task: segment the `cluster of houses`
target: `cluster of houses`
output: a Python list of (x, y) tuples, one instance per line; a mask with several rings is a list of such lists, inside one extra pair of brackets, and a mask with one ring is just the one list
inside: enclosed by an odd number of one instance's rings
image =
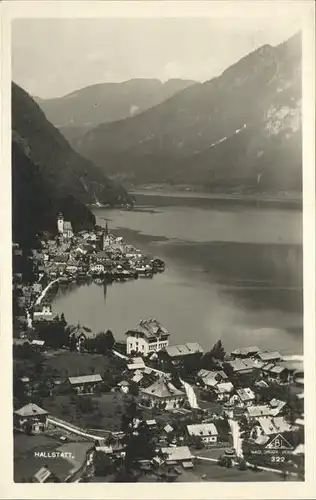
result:
[(52, 309), (47, 298), (48, 285), (56, 283), (68, 285), (73, 282), (95, 279), (99, 283), (106, 283), (114, 281), (125, 281), (142, 277), (152, 277), (155, 273), (164, 271), (165, 265), (162, 260), (145, 255), (138, 249), (125, 243), (122, 237), (116, 237), (109, 233), (107, 223), (104, 229), (97, 225), (93, 231), (84, 231), (74, 234), (70, 221), (65, 221), (63, 215), (59, 214), (57, 221), (58, 236), (56, 238), (41, 242), (42, 249), (32, 250), (28, 258), (32, 263), (33, 270), (37, 278), (33, 285), (26, 285), (22, 280), (21, 264), (23, 256), (22, 250), (17, 243), (13, 243), (12, 253), (13, 257), (13, 278), (12, 283), (15, 300), (15, 321), (20, 328), (25, 326), (32, 327), (32, 321), (51, 321), (53, 317)]
[[(288, 409), (287, 401), (272, 397), (270, 401), (263, 402), (257, 397), (258, 388), (269, 388), (270, 384), (288, 386), (288, 382), (295, 383), (296, 378), (302, 381), (303, 371), (296, 365), (292, 367), (290, 361), (284, 361), (280, 353), (274, 351), (262, 352), (256, 347), (237, 349), (225, 357), (217, 369), (209, 370), (205, 368), (198, 370), (188, 392), (187, 384), (177, 384), (166, 367), (180, 367), (182, 363), (189, 359), (199, 360), (203, 355), (203, 350), (199, 344), (194, 342), (178, 345), (169, 345), (170, 333), (155, 318), (140, 321), (140, 324), (126, 332), (126, 366), (122, 368), (121, 379), (112, 390), (118, 390), (124, 393), (133, 392), (140, 407), (149, 410), (174, 414), (192, 413), (196, 419), (188, 429), (188, 434), (192, 436), (199, 435), (205, 445), (217, 444), (216, 418), (210, 422), (204, 411), (196, 412), (200, 405), (192, 404), (192, 392), (195, 396), (195, 402), (207, 395), (212, 395), (211, 400), (221, 404), (223, 417), (238, 420), (245, 417), (252, 430), (251, 436), (259, 444), (264, 444), (273, 436), (283, 432), (295, 432), (304, 426), (303, 403), (303, 392), (297, 394), (297, 398), (301, 402), (302, 416), (290, 424), (287, 417)], [(92, 395), (102, 389), (103, 379), (100, 373), (85, 374), (67, 378), (61, 385), (63, 391), (80, 395)], [(40, 416), (32, 410), (32, 417), (37, 423)], [(85, 332), (79, 328), (78, 338), (85, 338)], [(21, 414), (16, 413), (16, 417), (25, 417), (25, 408)], [(41, 425), (37, 425), (36, 429), (41, 430)], [(139, 390), (134, 394), (136, 385)], [(20, 426), (24, 422), (20, 419)]]
[(57, 222), (60, 238), (43, 243), (43, 248), (45, 267), (45, 271), (51, 279), (58, 278), (61, 283), (68, 283), (74, 280), (91, 278), (106, 279), (107, 281), (135, 279), (139, 276), (152, 277), (155, 272), (160, 272), (164, 270), (164, 263), (159, 259), (152, 259), (134, 247), (125, 243), (122, 237), (116, 237), (108, 232), (108, 224), (103, 229), (99, 226), (90, 231), (81, 231), (74, 235), (68, 223), (63, 220), (61, 213)]

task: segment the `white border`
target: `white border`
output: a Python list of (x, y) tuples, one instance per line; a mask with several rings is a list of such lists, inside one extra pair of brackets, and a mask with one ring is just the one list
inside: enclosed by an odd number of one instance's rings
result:
[[(316, 489), (315, 474), (316, 469), (315, 458), (316, 443), (315, 436), (315, 207), (315, 91), (315, 35), (314, 23), (315, 9), (313, 0), (271, 1), (165, 1), (160, 2), (108, 1), (99, 2), (89, 1), (10, 1), (0, 4), (1, 22), (1, 102), (2, 106), (0, 151), (2, 155), (1, 182), (1, 232), (3, 243), (0, 248), (1, 252), (1, 330), (0, 345), (1, 351), (0, 378), (2, 401), (2, 425), (0, 471), (0, 495), (4, 498), (54, 499), (59, 498), (160, 499), (164, 498), (187, 499), (242, 499), (247, 498), (270, 499), (291, 499), (314, 498)], [(306, 482), (240, 483), (200, 483), (152, 484), (62, 484), (38, 485), (13, 483), (13, 459), (11, 376), (12, 369), (11, 312), (11, 222), (10, 119), (10, 81), (11, 77), (10, 50), (10, 23), (13, 18), (67, 17), (72, 18), (126, 17), (184, 17), (253, 18), (270, 17), (281, 19), (285, 16), (296, 16), (302, 19), (303, 33), (303, 182), (304, 305), (305, 400), (306, 444)]]

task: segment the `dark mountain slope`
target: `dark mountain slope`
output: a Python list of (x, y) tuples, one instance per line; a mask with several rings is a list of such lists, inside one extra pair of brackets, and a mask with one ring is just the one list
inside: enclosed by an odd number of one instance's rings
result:
[(164, 83), (154, 79), (133, 79), (122, 83), (107, 83), (94, 85), (84, 88), (62, 97), (51, 99), (36, 99), (49, 120), (62, 132), (69, 141), (102, 123), (119, 120), (137, 114), (162, 102), (195, 82), (189, 80), (173, 79)]
[(96, 199), (102, 202), (113, 204), (124, 201), (128, 198), (126, 191), (119, 185), (108, 179), (102, 170), (90, 161), (82, 157), (72, 149), (60, 132), (47, 120), (43, 112), (31, 97), (22, 89), (13, 83), (12, 88), (12, 131), (23, 140), (24, 148), (32, 162), (38, 164), (42, 175), (56, 190), (60, 197), (72, 196), (83, 203), (94, 203)]
[(222, 75), (202, 85), (194, 85), (180, 92), (163, 103), (137, 116), (109, 124), (104, 124), (87, 133), (82, 139), (77, 141), (76, 148), (84, 155), (103, 167), (135, 184), (164, 182), (182, 184), (197, 184), (224, 191), (229, 188), (265, 190), (270, 191), (290, 189), (301, 190), (301, 36), (299, 34), (277, 47), (263, 46), (224, 71)]
[(92, 227), (95, 223), (95, 217), (85, 205), (70, 195), (61, 196), (52, 184), (44, 177), (39, 166), (33, 163), (27, 153), (26, 146), (18, 135), (14, 133), (12, 140), (12, 235), (13, 241), (17, 242), (24, 248), (34, 248), (37, 240), (37, 233), (46, 230), (55, 233), (57, 228), (56, 225), (56, 217), (59, 211), (63, 212), (66, 219), (71, 221), (75, 230), (79, 230), (82, 228)]

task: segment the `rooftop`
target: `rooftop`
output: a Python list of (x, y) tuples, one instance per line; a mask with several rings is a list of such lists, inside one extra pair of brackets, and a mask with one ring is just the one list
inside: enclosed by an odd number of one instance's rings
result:
[(143, 374), (135, 374), (132, 378), (131, 380), (136, 383), (140, 382), (142, 380), (143, 376)]
[(44, 467), (46, 466), (42, 467), (34, 474), (34, 478), (35, 478), (37, 482), (42, 483), (46, 482), (49, 477), (53, 475), (52, 474), (50, 470), (46, 467)]
[(32, 339), (31, 345), (33, 345), (44, 346), (45, 342), (44, 340), (40, 340), (34, 339), (33, 341)]
[(277, 434), (280, 433), (290, 431), (292, 430), (292, 426), (286, 422), (286, 420), (282, 417), (273, 417), (275, 418), (267, 417), (262, 417), (258, 419), (258, 420), (264, 434), (268, 436), (269, 435)]
[(241, 388), (236, 391), (241, 401), (247, 401), (255, 399), (255, 395), (253, 391), (249, 388)]
[(221, 393), (225, 393), (226, 392), (230, 393), (234, 388), (233, 384), (230, 382), (222, 382), (217, 385), (216, 390)]
[(102, 382), (102, 378), (100, 374), (93, 374), (89, 375), (79, 376), (73, 377), (69, 377), (68, 379), (70, 383), (74, 385), (79, 384), (87, 383)]
[(125, 334), (128, 334), (132, 332), (134, 333), (138, 333), (148, 338), (164, 336), (169, 336), (170, 334), (167, 329), (162, 326), (156, 319), (152, 318), (145, 320), (141, 320), (139, 324), (133, 329), (128, 330)]
[(26, 405), (15, 411), (14, 413), (20, 416), (27, 417), (27, 416), (42, 415), (47, 415), (48, 413), (47, 411), (41, 408), (37, 405), (34, 403), (30, 403)]
[(253, 367), (250, 368), (249, 365), (247, 366), (244, 361), (244, 360), (237, 359), (235, 360), (231, 360), (227, 362), (230, 365), (234, 372), (248, 371), (252, 369)]
[(169, 424), (168, 424), (164, 427), (164, 431), (168, 433), (172, 432), (173, 431), (173, 427)]
[(142, 392), (149, 395), (153, 395), (153, 396), (162, 398), (166, 397), (179, 396), (184, 396), (185, 394), (184, 392), (178, 389), (172, 384), (168, 382), (162, 378), (157, 379), (153, 384), (146, 388), (142, 388), (141, 391)]
[(271, 416), (272, 409), (267, 405), (255, 405), (247, 407), (247, 410), (248, 416), (254, 418), (266, 416)]
[(283, 372), (283, 371), (287, 369), (286, 368), (282, 366), (277, 365), (272, 368), (271, 368), (270, 372), (272, 373), (279, 374)]
[(197, 353), (202, 353), (204, 352), (202, 348), (198, 343), (194, 342), (189, 342), (191, 343), (181, 344), (166, 347), (165, 350), (171, 358), (172, 357), (177, 357), (189, 355)]
[(218, 435), (218, 432), (215, 425), (212, 423), (203, 423), (199, 424), (193, 424), (187, 425), (187, 429), (190, 436), (214, 436)]
[(78, 324), (79, 325), (74, 326), (70, 326), (69, 331), (70, 335), (74, 335), (77, 339), (82, 336), (89, 337), (93, 337), (94, 335), (91, 330), (91, 329), (85, 326), (82, 326)]
[(168, 456), (167, 460), (178, 461), (187, 460), (191, 460), (195, 457), (191, 454), (191, 452), (188, 446), (181, 446), (177, 447), (165, 447), (161, 448), (162, 453), (168, 455)]
[(248, 347), (238, 348), (231, 352), (232, 355), (239, 356), (247, 356), (251, 354), (256, 354), (261, 350), (256, 346), (250, 346)]
[(266, 351), (268, 352), (264, 352), (258, 353), (258, 357), (262, 360), (265, 361), (269, 361), (282, 359), (282, 358), (281, 354), (277, 351)]

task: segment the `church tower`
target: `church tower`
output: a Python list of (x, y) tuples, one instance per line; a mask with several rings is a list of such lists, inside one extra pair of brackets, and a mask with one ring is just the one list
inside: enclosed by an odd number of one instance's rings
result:
[(63, 234), (64, 228), (64, 220), (62, 212), (61, 214), (60, 212), (57, 219), (57, 223), (58, 233)]
[(108, 224), (106, 221), (105, 228), (105, 229), (103, 233), (103, 240), (102, 244), (103, 248), (101, 249), (105, 250), (109, 243), (109, 237)]

